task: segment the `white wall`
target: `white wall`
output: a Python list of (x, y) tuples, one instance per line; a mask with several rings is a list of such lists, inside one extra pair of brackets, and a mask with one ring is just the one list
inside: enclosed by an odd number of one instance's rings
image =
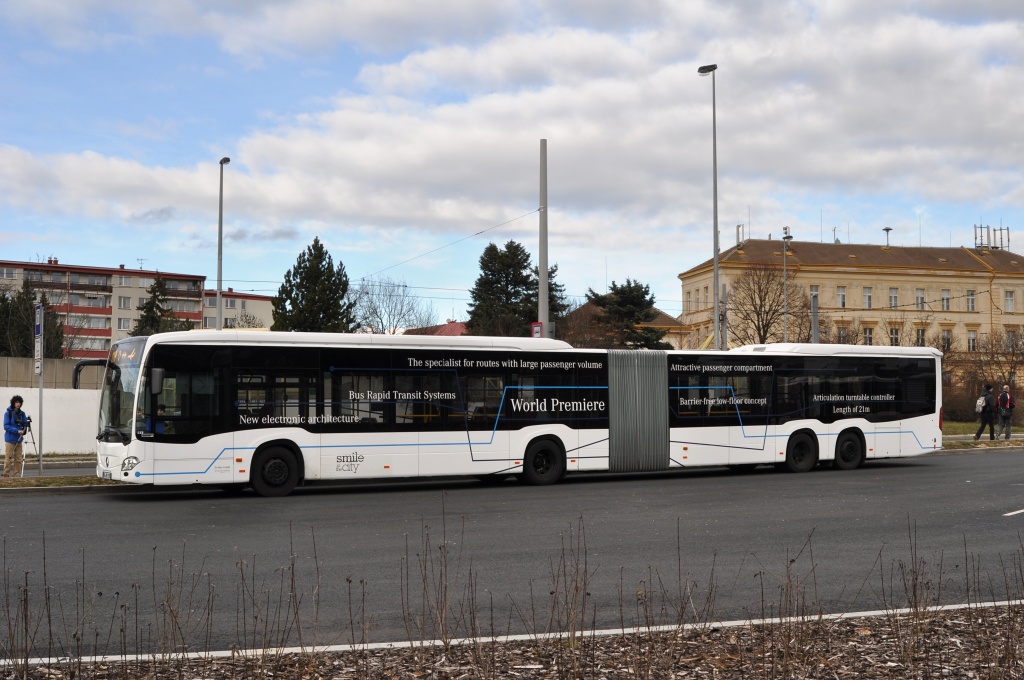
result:
[(48, 389), (43, 390), (44, 402), (40, 410), (38, 388), (17, 388), (7, 387), (0, 404), (4, 411), (9, 406), (10, 398), (17, 394), (24, 398), (23, 411), (33, 419), (31, 436), (25, 438), (25, 453), (35, 452), (33, 442), (38, 447), (41, 441), (44, 453), (95, 453), (100, 390)]

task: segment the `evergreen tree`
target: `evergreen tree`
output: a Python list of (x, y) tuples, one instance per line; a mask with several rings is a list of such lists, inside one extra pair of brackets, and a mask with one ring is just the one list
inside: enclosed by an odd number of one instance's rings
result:
[(166, 281), (158, 274), (147, 290), (149, 296), (143, 304), (138, 307), (140, 315), (130, 333), (131, 336), (146, 336), (159, 333), (192, 329), (192, 322), (186, 319), (177, 318), (168, 304)]
[(360, 327), (354, 315), (356, 300), (348, 298), (349, 281), (343, 264), (339, 261), (337, 268), (319, 240), (316, 236), (313, 242), (297, 259), (295, 266), (287, 271), (284, 281), (273, 301), (273, 323), (271, 331), (352, 332)]
[(652, 321), (658, 314), (654, 309), (654, 297), (650, 295), (649, 286), (627, 278), (626, 282), (620, 286), (613, 281), (607, 294), (599, 294), (590, 289), (586, 297), (604, 311), (597, 321), (602, 325), (607, 339), (606, 347), (610, 349), (672, 349), (671, 345), (662, 341), (666, 331), (647, 327), (641, 328), (637, 325)]
[[(492, 242), (486, 247), (479, 261), (481, 272), (471, 292), (472, 302), (469, 307), (469, 318), (467, 326), (472, 334), (511, 337), (525, 337), (530, 335), (531, 323), (537, 319), (537, 304), (539, 287), (538, 268), (531, 267), (529, 254), (521, 244), (511, 240), (501, 249)], [(549, 314), (552, 320), (560, 319), (567, 309), (563, 286), (554, 281), (557, 272), (557, 265), (549, 268)]]
[[(21, 290), (12, 294), (12, 290), (0, 291), (0, 356), (25, 357), (33, 357), (35, 353), (34, 335), (35, 319), (35, 297), (29, 281), (25, 280)], [(64, 326), (62, 318), (50, 305), (44, 292), (40, 299), (44, 307), (44, 331), (43, 354), (44, 358), (64, 358)]]

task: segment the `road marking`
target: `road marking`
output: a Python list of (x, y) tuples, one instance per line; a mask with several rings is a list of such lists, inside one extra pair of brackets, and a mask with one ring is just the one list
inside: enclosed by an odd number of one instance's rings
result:
[(1014, 512), (1004, 513), (1006, 514), (1002, 515), (1007, 517), (1019, 514), (1024, 513), (1024, 509), (1020, 509), (1022, 510), (1012, 511)]

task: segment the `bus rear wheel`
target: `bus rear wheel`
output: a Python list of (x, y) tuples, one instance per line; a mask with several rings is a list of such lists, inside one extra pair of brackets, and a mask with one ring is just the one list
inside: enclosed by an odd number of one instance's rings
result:
[(864, 446), (859, 436), (853, 432), (844, 432), (840, 436), (837, 442), (835, 453), (834, 466), (839, 469), (844, 470), (851, 470), (860, 467), (863, 463), (865, 459), (865, 455)]
[(788, 443), (785, 464), (785, 469), (790, 472), (808, 472), (817, 464), (817, 455), (813, 440), (807, 433), (799, 432), (791, 436)]
[(266, 497), (278, 497), (288, 495), (297, 485), (299, 474), (298, 464), (292, 452), (282, 447), (272, 447), (259, 452), (254, 459), (251, 469), (250, 483), (253, 489), (258, 495)]
[(524, 459), (523, 476), (526, 481), (534, 485), (548, 485), (556, 483), (563, 478), (566, 472), (565, 455), (558, 444), (550, 440), (540, 440), (534, 442), (528, 447)]

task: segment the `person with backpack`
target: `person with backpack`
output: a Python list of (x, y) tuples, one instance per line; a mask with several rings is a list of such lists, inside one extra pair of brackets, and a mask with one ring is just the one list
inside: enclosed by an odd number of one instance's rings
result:
[(998, 429), (996, 434), (997, 438), (1002, 434), (1005, 427), (1005, 439), (1009, 440), (1011, 427), (1012, 415), (1012, 411), (1015, 407), (1015, 402), (1012, 396), (1009, 392), (1009, 385), (1004, 385), (1001, 393), (997, 396), (996, 405), (998, 417)]
[(986, 384), (983, 391), (976, 401), (976, 412), (979, 414), (981, 423), (974, 438), (975, 442), (979, 440), (986, 426), (989, 428), (990, 440), (995, 440), (994, 418), (996, 411), (996, 399), (992, 393), (993, 386), (990, 384)]

